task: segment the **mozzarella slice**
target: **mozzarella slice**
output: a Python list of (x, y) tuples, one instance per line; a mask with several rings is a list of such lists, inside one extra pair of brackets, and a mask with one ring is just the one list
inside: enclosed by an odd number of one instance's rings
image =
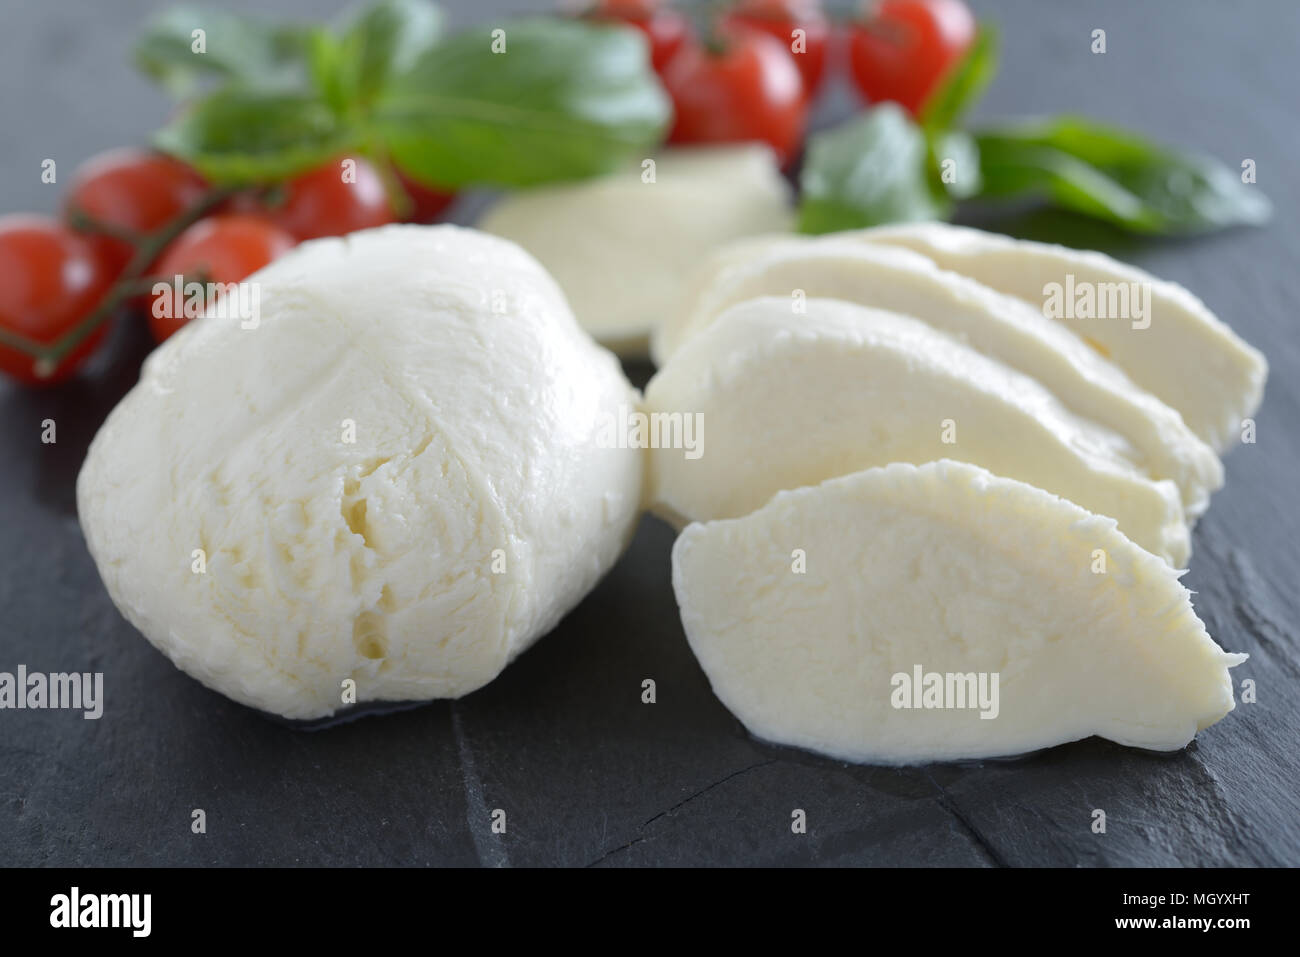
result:
[(876, 243), (887, 243), (922, 253), (947, 270), (955, 271), (1043, 310), (1049, 284), (1059, 284), (1063, 297), (1069, 288), (1076, 290), (1075, 299), (1089, 285), (1095, 294), (1117, 284), (1134, 284), (1149, 289), (1149, 315), (1143, 319), (1066, 317), (1059, 320), (1119, 366), (1137, 384), (1179, 411), (1190, 428), (1221, 453), (1238, 441), (1243, 419), (1254, 415), (1261, 403), (1268, 365), (1262, 353), (1242, 340), (1187, 289), (1097, 252), (1022, 240), (946, 224), (910, 224), (881, 227), (845, 235)]
[(739, 252), (725, 251), (674, 325), (664, 327), (656, 344), (661, 360), (729, 306), (756, 296), (791, 294), (835, 298), (914, 316), (1049, 386), (1067, 407), (1118, 432), (1129, 441), (1131, 461), (1153, 478), (1173, 480), (1178, 486), (1186, 513), (1194, 519), (1206, 510), (1211, 492), (1223, 486), (1223, 467), (1214, 451), (1185, 425), (1176, 411), (1134, 385), (1117, 367), (1103, 359), (1063, 326), (1047, 318), (1014, 297), (1003, 295), (963, 276), (939, 269), (926, 258), (910, 251), (843, 239), (770, 239), (746, 244)]
[(685, 344), (647, 386), (643, 407), (650, 418), (694, 415), (703, 421), (702, 443), (693, 458), (680, 448), (662, 447), (651, 450), (652, 507), (673, 522), (736, 517), (758, 508), (777, 492), (894, 461), (920, 463), (941, 458), (961, 459), (1041, 487), (1115, 519), (1132, 539), (1181, 568), (1189, 556), (1189, 535), (1174, 484), (1144, 477), (1123, 457), (1123, 438), (1070, 412), (1039, 383), (912, 319), (835, 300), (808, 300), (806, 315), (793, 314), (789, 300), (768, 297), (739, 304)]
[(78, 508), (85, 537), (112, 599), (130, 621), (185, 672), (237, 701), (293, 719), (323, 718), (351, 704), (459, 697), (487, 683), (581, 599), (623, 550), (640, 509), (642, 454), (601, 442), (604, 422), (637, 397), (615, 360), (578, 328), (558, 288), (532, 258), (510, 242), (455, 227), (393, 226), (305, 244), (246, 281), (260, 293), (260, 325), (242, 329), (240, 319), (213, 315), (193, 322), (149, 356), (139, 383), (112, 412), (94, 440), (78, 480)]
[(598, 179), (573, 184), (547, 186), (510, 194), (489, 210), (479, 225), (483, 230), (514, 240), (538, 258), (563, 288), (580, 323), (598, 339), (626, 356), (645, 355), (649, 332), (681, 297), (683, 281), (704, 257), (728, 241), (758, 233), (787, 230), (792, 222), (790, 191), (769, 148), (758, 143), (735, 146), (669, 149), (655, 159), (654, 181), (646, 183), (642, 167)]
[(738, 519), (689, 525), (673, 548), (673, 583), (688, 641), (720, 700), (758, 737), (855, 762), (901, 763), (1007, 756), (1096, 735), (1127, 745), (1164, 751), (1180, 748), (1235, 707), (1229, 669), (1247, 656), (1226, 653), (1208, 636), (1174, 570), (1117, 531), (1115, 523), (1045, 492), (969, 465), (944, 460), (920, 467), (898, 463), (781, 494), (760, 510)]

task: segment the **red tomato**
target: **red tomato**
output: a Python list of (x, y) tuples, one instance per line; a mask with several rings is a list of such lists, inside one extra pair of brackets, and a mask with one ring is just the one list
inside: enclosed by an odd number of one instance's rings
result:
[(194, 315), (186, 315), (184, 299), (177, 303), (174, 293), (175, 276), (182, 275), (182, 296), (186, 295), (183, 288), (185, 282), (219, 283), (223, 284), (239, 282), (291, 249), (296, 244), (293, 236), (261, 216), (234, 214), (221, 214), (204, 218), (193, 224), (165, 249), (151, 273), (154, 281), (168, 283), (173, 289), (152, 296), (149, 306), (149, 324), (157, 342), (161, 342), (188, 322)]
[[(207, 186), (197, 172), (179, 161), (163, 154), (125, 147), (100, 154), (78, 168), (65, 202), (65, 216), (78, 212), (117, 230), (143, 234), (158, 230), (192, 207), (204, 196)], [(116, 276), (130, 261), (133, 250), (128, 243), (101, 234), (88, 236), (99, 254)]]
[(425, 223), (434, 222), (456, 197), (455, 193), (441, 191), (427, 187), (412, 179), (398, 169), (397, 175), (402, 187), (414, 205), (405, 218), (410, 222)]
[[(341, 235), (394, 222), (395, 218), (381, 175), (371, 163), (362, 157), (341, 157), (335, 161), (290, 180), (285, 186), (283, 201), (265, 211), (272, 221), (299, 240)], [(356, 167), (344, 166), (349, 159)]]
[(599, 0), (586, 15), (589, 19), (601, 21), (618, 21), (630, 24), (641, 30), (649, 39), (652, 67), (660, 74), (692, 34), (691, 21), (685, 14), (658, 0)]
[(915, 117), (944, 77), (970, 48), (976, 36), (977, 22), (963, 0), (880, 0), (865, 21), (853, 27), (850, 36), (850, 59), (852, 72), (858, 89), (871, 102), (890, 100), (898, 102)]
[[(90, 315), (112, 286), (113, 277), (89, 241), (53, 219), (38, 216), (14, 215), (0, 217), (0, 328), (43, 344), (53, 343)], [(15, 348), (0, 345), (0, 371), (27, 384), (47, 384), (66, 380), (96, 348), (107, 333), (109, 323), (105, 322), (65, 356), (53, 363), (36, 358)]]
[[(806, 95), (810, 100), (816, 95), (824, 75), (827, 48), (831, 30), (819, 0), (740, 0), (724, 17), (723, 22), (730, 25), (742, 26), (768, 33), (783, 44), (791, 54), (802, 76)], [(803, 30), (802, 45), (796, 52), (794, 34), (795, 30)]]
[(783, 164), (797, 153), (803, 134), (807, 106), (800, 74), (782, 44), (767, 34), (742, 28), (723, 29), (718, 49), (698, 43), (688, 44), (669, 65), (662, 79), (675, 105), (675, 121), (668, 141), (678, 143), (716, 143), (758, 140), (771, 144)]

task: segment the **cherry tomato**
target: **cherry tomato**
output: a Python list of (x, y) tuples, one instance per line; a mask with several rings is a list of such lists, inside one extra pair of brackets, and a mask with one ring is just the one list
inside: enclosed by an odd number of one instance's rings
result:
[(743, 28), (722, 28), (717, 45), (691, 44), (683, 48), (666, 69), (663, 81), (675, 105), (675, 121), (668, 140), (677, 143), (715, 143), (758, 140), (771, 144), (783, 164), (797, 153), (802, 137), (807, 107), (801, 76), (782, 44), (767, 34)]
[(586, 15), (590, 19), (601, 21), (617, 21), (627, 23), (641, 30), (649, 39), (652, 67), (660, 74), (692, 34), (691, 21), (686, 15), (660, 0), (599, 0)]
[(455, 198), (455, 193), (441, 191), (424, 186), (398, 169), (397, 176), (413, 206), (405, 218), (410, 222), (425, 223), (434, 222)]
[[(25, 215), (0, 216), (0, 328), (43, 344), (54, 343), (92, 313), (112, 286), (113, 277), (89, 240), (51, 218)], [(16, 348), (0, 344), (0, 371), (27, 384), (50, 384), (67, 379), (85, 359), (91, 355), (107, 333), (109, 324), (105, 322), (65, 356), (54, 362), (40, 360)]]
[[(143, 234), (158, 230), (195, 205), (204, 195), (207, 185), (198, 173), (179, 161), (163, 154), (130, 148), (123, 148), (102, 153), (82, 165), (75, 173), (65, 204), (65, 214), (69, 219), (78, 213), (117, 230)], [(133, 250), (130, 244), (103, 234), (90, 234), (89, 238), (114, 275), (120, 273), (130, 260)]]
[(898, 102), (915, 117), (944, 77), (960, 60), (974, 42), (977, 26), (974, 16), (962, 0), (880, 0), (865, 21), (854, 26), (850, 34), (850, 60), (852, 72), (859, 91), (871, 102), (890, 100)]
[[(806, 95), (810, 100), (816, 95), (824, 75), (827, 48), (831, 30), (819, 0), (741, 0), (722, 18), (725, 24), (748, 27), (769, 34), (782, 43), (791, 54), (802, 76)], [(796, 52), (794, 34), (795, 30), (803, 30), (802, 47)]]
[(154, 281), (170, 284), (169, 292), (152, 295), (149, 307), (149, 325), (157, 342), (162, 342), (194, 317), (186, 314), (184, 298), (178, 303), (174, 294), (176, 275), (182, 276), (182, 296), (186, 282), (218, 283), (223, 284), (239, 282), (291, 249), (296, 244), (293, 236), (261, 216), (238, 214), (219, 214), (199, 220), (183, 232), (166, 249), (150, 272)]
[[(362, 157), (342, 157), (337, 160), (290, 180), (285, 186), (282, 201), (265, 211), (272, 221), (299, 240), (341, 235), (394, 222), (395, 218), (381, 175), (371, 163)], [(349, 159), (356, 167), (344, 166)]]

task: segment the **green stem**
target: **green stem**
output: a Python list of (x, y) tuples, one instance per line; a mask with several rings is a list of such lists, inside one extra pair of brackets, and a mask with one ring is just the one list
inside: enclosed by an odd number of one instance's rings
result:
[(67, 218), (69, 226), (79, 232), (105, 236), (134, 246), (143, 241), (144, 237), (138, 232), (108, 224), (94, 218), (80, 209), (74, 208), (69, 210)]
[(722, 17), (729, 5), (715, 0), (691, 7), (690, 15), (697, 35), (705, 51), (712, 57), (720, 57), (725, 55), (730, 45), (729, 40), (722, 29)]

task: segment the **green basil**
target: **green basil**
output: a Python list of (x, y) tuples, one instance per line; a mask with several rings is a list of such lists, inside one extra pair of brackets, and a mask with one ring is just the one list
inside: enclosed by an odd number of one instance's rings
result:
[(670, 117), (670, 104), (650, 68), (646, 42), (638, 31), (554, 18), (507, 22), (498, 29), (486, 25), (443, 40), (389, 82), (376, 101), (369, 129), (404, 171), (422, 182), (450, 189), (467, 185), (525, 186), (552, 180), (584, 177), (610, 171), (659, 142)]
[(930, 173), (929, 150), (925, 134), (897, 104), (884, 103), (847, 122), (810, 138), (800, 180), (802, 197), (799, 213), (799, 230), (806, 233), (822, 233), (892, 222), (945, 218), (952, 208), (941, 188), (936, 189)]
[(989, 24), (980, 24), (974, 43), (958, 65), (945, 78), (936, 92), (932, 94), (924, 106), (920, 116), (921, 125), (929, 130), (946, 130), (957, 126), (965, 114), (983, 94), (997, 71), (998, 59), (998, 39), (996, 30)]
[[(222, 184), (279, 181), (350, 150), (363, 150), (430, 186), (452, 189), (475, 185), (514, 187), (593, 176), (616, 168), (656, 146), (668, 126), (672, 107), (650, 68), (645, 37), (636, 30), (557, 17), (508, 21), (441, 38), (442, 13), (431, 0), (375, 0), (327, 28), (268, 24), (243, 16), (182, 5), (152, 19), (135, 50), (140, 67), (174, 91), (191, 95), (205, 78), (219, 85), (161, 131), (154, 142)], [(884, 103), (833, 129), (810, 137), (801, 177), (800, 230), (817, 233), (894, 221), (948, 217), (958, 199), (1033, 197), (1140, 232), (1172, 235), (1266, 221), (1272, 210), (1267, 198), (1230, 168), (1209, 158), (1152, 144), (1132, 133), (1069, 116), (965, 132), (958, 125), (996, 72), (999, 42), (991, 26), (981, 25), (974, 44), (926, 103), (918, 125), (894, 104)], [(204, 31), (205, 52), (194, 51), (196, 30)]]
[[(166, 87), (174, 96), (183, 97), (193, 94), (204, 79), (233, 80), (260, 87), (282, 89), (301, 88), (307, 80), (306, 54), (311, 30), (305, 28), (269, 24), (257, 19), (214, 9), (185, 5), (167, 9), (149, 22), (134, 49), (134, 59), (139, 68)], [(194, 49), (202, 40), (201, 52)]]
[(410, 69), (422, 54), (435, 45), (442, 32), (443, 16), (440, 8), (428, 0), (381, 0), (375, 4), (361, 8), (345, 18), (338, 31), (340, 50), (341, 84), (349, 101), (361, 104), (369, 103), (384, 87), (392, 76)]
[(183, 111), (154, 137), (155, 146), (188, 162), (214, 183), (235, 185), (282, 180), (323, 163), (358, 145), (355, 135), (341, 123), (336, 112), (318, 98), (301, 94), (261, 92), (234, 87), (216, 92)]
[(350, 72), (342, 42), (335, 34), (323, 27), (312, 31), (308, 45), (308, 62), (312, 88), (321, 100), (341, 117), (352, 113), (353, 96), (348, 76)]
[(1244, 184), (1236, 171), (1210, 158), (1153, 144), (1135, 134), (1080, 118), (1068, 117), (983, 129), (976, 134), (984, 183), (981, 196), (1008, 198), (1036, 197), (1136, 232), (1158, 234), (1194, 233), (1243, 224), (1259, 224), (1269, 219), (1272, 204), (1253, 184)]

